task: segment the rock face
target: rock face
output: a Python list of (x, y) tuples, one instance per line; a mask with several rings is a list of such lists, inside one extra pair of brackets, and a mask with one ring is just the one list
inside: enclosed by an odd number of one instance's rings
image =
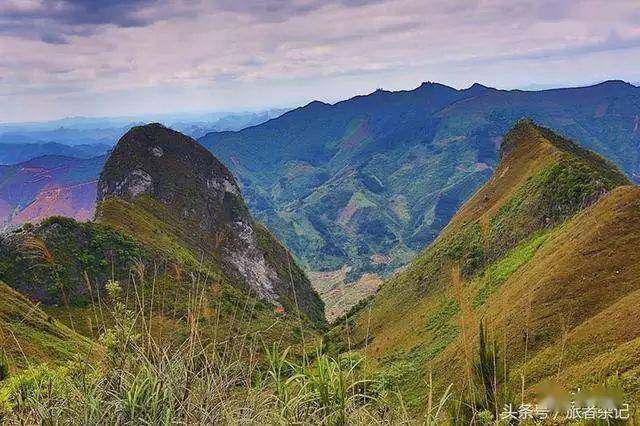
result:
[[(202, 242), (204, 257), (213, 257), (220, 262), (222, 270), (242, 287), (262, 299), (289, 308), (295, 302), (311, 319), (318, 320), (323, 317), (323, 304), (311, 287), (308, 280), (282, 245), (251, 217), (233, 175), (206, 149), (191, 138), (157, 123), (133, 128), (122, 137), (105, 163), (98, 185), (98, 203), (114, 196), (133, 203), (141, 197), (150, 197), (161, 204), (182, 220), (181, 227), (187, 228), (193, 239)], [(295, 269), (295, 274), (283, 273), (281, 261)]]

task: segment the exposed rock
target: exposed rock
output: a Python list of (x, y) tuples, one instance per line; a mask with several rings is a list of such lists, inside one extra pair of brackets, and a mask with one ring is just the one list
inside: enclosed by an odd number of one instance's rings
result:
[[(235, 178), (211, 153), (191, 138), (158, 124), (150, 124), (132, 129), (122, 137), (107, 160), (98, 185), (98, 202), (114, 196), (134, 203), (140, 196), (149, 196), (166, 207), (184, 220), (182, 228), (191, 229), (190, 233), (205, 249), (203, 254), (219, 261), (225, 274), (231, 276), (241, 286), (261, 298), (277, 305), (286, 305), (288, 311), (293, 309), (292, 303), (298, 302), (301, 309), (314, 320), (322, 319), (323, 305), (302, 271), (297, 267), (285, 248), (270, 234), (262, 229), (256, 230), (256, 223), (248, 211)], [(296, 270), (296, 278), (291, 284), (292, 274), (282, 269), (282, 260)], [(295, 288), (296, 294), (292, 294), (292, 283)]]

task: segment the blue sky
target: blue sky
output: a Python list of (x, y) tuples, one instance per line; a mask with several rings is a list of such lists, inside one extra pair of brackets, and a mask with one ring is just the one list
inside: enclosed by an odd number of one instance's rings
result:
[(314, 99), (333, 101), (383, 88), (392, 90), (414, 88), (424, 81), (436, 81), (462, 88), (477, 82), (501, 88), (545, 87), (587, 84), (607, 79), (640, 80), (640, 2), (636, 0), (599, 1), (501, 0), (294, 0), (109, 0), (0, 0), (0, 121), (46, 120), (68, 116), (113, 116), (224, 110), (229, 111), (300, 105)]

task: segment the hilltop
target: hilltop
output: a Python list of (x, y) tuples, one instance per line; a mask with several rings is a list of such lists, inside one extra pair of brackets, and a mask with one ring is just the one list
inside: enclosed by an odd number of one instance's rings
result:
[(529, 400), (539, 394), (545, 382), (559, 383), (569, 390), (594, 387), (615, 376), (628, 397), (637, 398), (637, 349), (640, 342), (640, 329), (635, 315), (630, 313), (640, 291), (640, 253), (636, 249), (640, 241), (640, 190), (608, 161), (530, 120), (521, 120), (507, 133), (500, 147), (500, 162), (488, 182), (462, 206), (437, 239), (404, 270), (385, 282), (378, 293), (334, 329), (335, 335), (346, 334), (350, 344), (375, 359), (375, 369), (401, 390), (412, 410), (423, 411), (427, 399), (424, 383), (431, 371), (439, 393), (452, 383), (461, 398), (469, 395), (480, 322), (500, 348), (499, 361), (509, 368), (508, 379), (500, 378), (500, 395), (517, 395), (514, 400)]
[[(213, 262), (230, 282), (262, 299), (282, 305), (289, 311), (300, 309), (314, 321), (320, 321), (324, 318), (322, 302), (311, 287), (310, 283), (288, 252), (262, 225), (254, 221), (245, 204), (235, 179), (224, 165), (193, 139), (158, 124), (134, 127), (121, 138), (105, 164), (98, 185), (98, 206), (96, 217), (101, 221), (136, 236), (150, 245), (163, 250), (164, 241), (157, 236), (160, 228), (175, 242), (193, 253), (194, 258)], [(149, 235), (144, 227), (150, 223), (160, 223)]]

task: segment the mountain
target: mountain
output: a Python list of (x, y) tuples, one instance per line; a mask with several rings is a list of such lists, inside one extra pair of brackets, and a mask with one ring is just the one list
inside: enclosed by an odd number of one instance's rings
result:
[[(0, 281), (12, 288), (0, 288), (10, 296), (6, 305), (0, 302), (0, 330), (17, 331), (20, 343), (29, 346), (29, 360), (64, 362), (68, 354), (88, 349), (100, 352), (102, 346), (96, 341), (114, 322), (112, 311), (120, 308), (107, 288), (110, 281), (119, 282), (129, 310), (142, 314), (148, 332), (159, 342), (169, 341), (179, 345), (191, 331), (193, 310), (198, 308), (198, 323), (204, 330), (199, 338), (207, 344), (226, 345), (233, 336), (259, 336), (266, 342), (304, 343), (305, 332), (314, 335), (324, 324), (324, 306), (305, 275), (283, 245), (250, 215), (232, 175), (213, 155), (191, 138), (157, 124), (134, 127), (122, 137), (105, 163), (97, 185), (99, 201), (94, 221), (80, 222), (66, 217), (51, 217), (34, 225), (26, 224), (0, 236)], [(28, 317), (15, 316), (13, 310), (20, 305)], [(21, 368), (13, 351), (11, 361), (13, 369)], [(35, 315), (28, 314), (31, 304)]]
[(47, 156), (57, 156), (72, 157), (86, 159), (107, 154), (111, 146), (102, 144), (70, 146), (53, 142), (51, 143), (28, 143), (2, 144), (0, 151), (0, 164), (10, 165), (24, 162), (38, 157)]
[(104, 156), (86, 159), (58, 156), (42, 156), (12, 166), (0, 166), (0, 228), (14, 226), (26, 222), (36, 222), (50, 216), (61, 215), (83, 220), (92, 218), (95, 210), (96, 188), (100, 169), (105, 160)]
[(350, 268), (345, 280), (352, 283), (365, 273), (388, 274), (405, 264), (437, 235), (455, 212), (491, 175), (497, 164), (501, 136), (520, 118), (527, 116), (572, 138), (617, 164), (628, 176), (637, 181), (640, 177), (640, 88), (619, 81), (609, 81), (594, 86), (533, 92), (517, 90), (498, 90), (477, 84), (461, 91), (436, 83), (425, 83), (411, 91), (390, 92), (381, 90), (331, 105), (319, 102), (313, 102), (260, 125), (235, 132), (212, 133), (200, 139), (238, 178), (251, 211), (281, 238), (308, 269), (336, 274), (345, 266)]
[[(122, 137), (104, 165), (98, 186), (98, 208), (96, 216), (101, 221), (143, 239), (136, 231), (135, 213), (172, 226), (172, 232), (179, 243), (194, 252), (198, 258), (215, 261), (233, 283), (265, 300), (284, 305), (288, 311), (297, 306), (314, 321), (320, 321), (324, 316), (322, 303), (314, 291), (304, 273), (297, 266), (284, 247), (260, 224), (254, 221), (246, 206), (234, 177), (212, 154), (194, 140), (159, 124), (152, 124), (131, 129)], [(147, 242), (152, 245), (162, 243), (152, 234)]]
[(428, 397), (424, 384), (432, 371), (435, 388), (442, 393), (451, 382), (457, 395), (464, 396), (475, 379), (472, 372), (479, 343), (479, 324), (483, 324), (491, 342), (500, 348), (499, 362), (509, 373), (500, 379), (500, 395), (517, 395), (517, 402), (539, 396), (546, 383), (563, 385), (566, 390), (590, 389), (613, 377), (629, 399), (638, 397), (640, 322), (633, 311), (640, 298), (640, 188), (634, 185), (611, 163), (546, 128), (522, 119), (506, 135), (500, 146), (500, 160), (490, 180), (462, 206), (434, 242), (404, 270), (386, 281), (371, 300), (360, 305), (333, 331), (335, 336), (347, 334), (349, 347), (359, 348), (374, 360), (373, 368), (402, 391), (411, 410), (423, 410)]

